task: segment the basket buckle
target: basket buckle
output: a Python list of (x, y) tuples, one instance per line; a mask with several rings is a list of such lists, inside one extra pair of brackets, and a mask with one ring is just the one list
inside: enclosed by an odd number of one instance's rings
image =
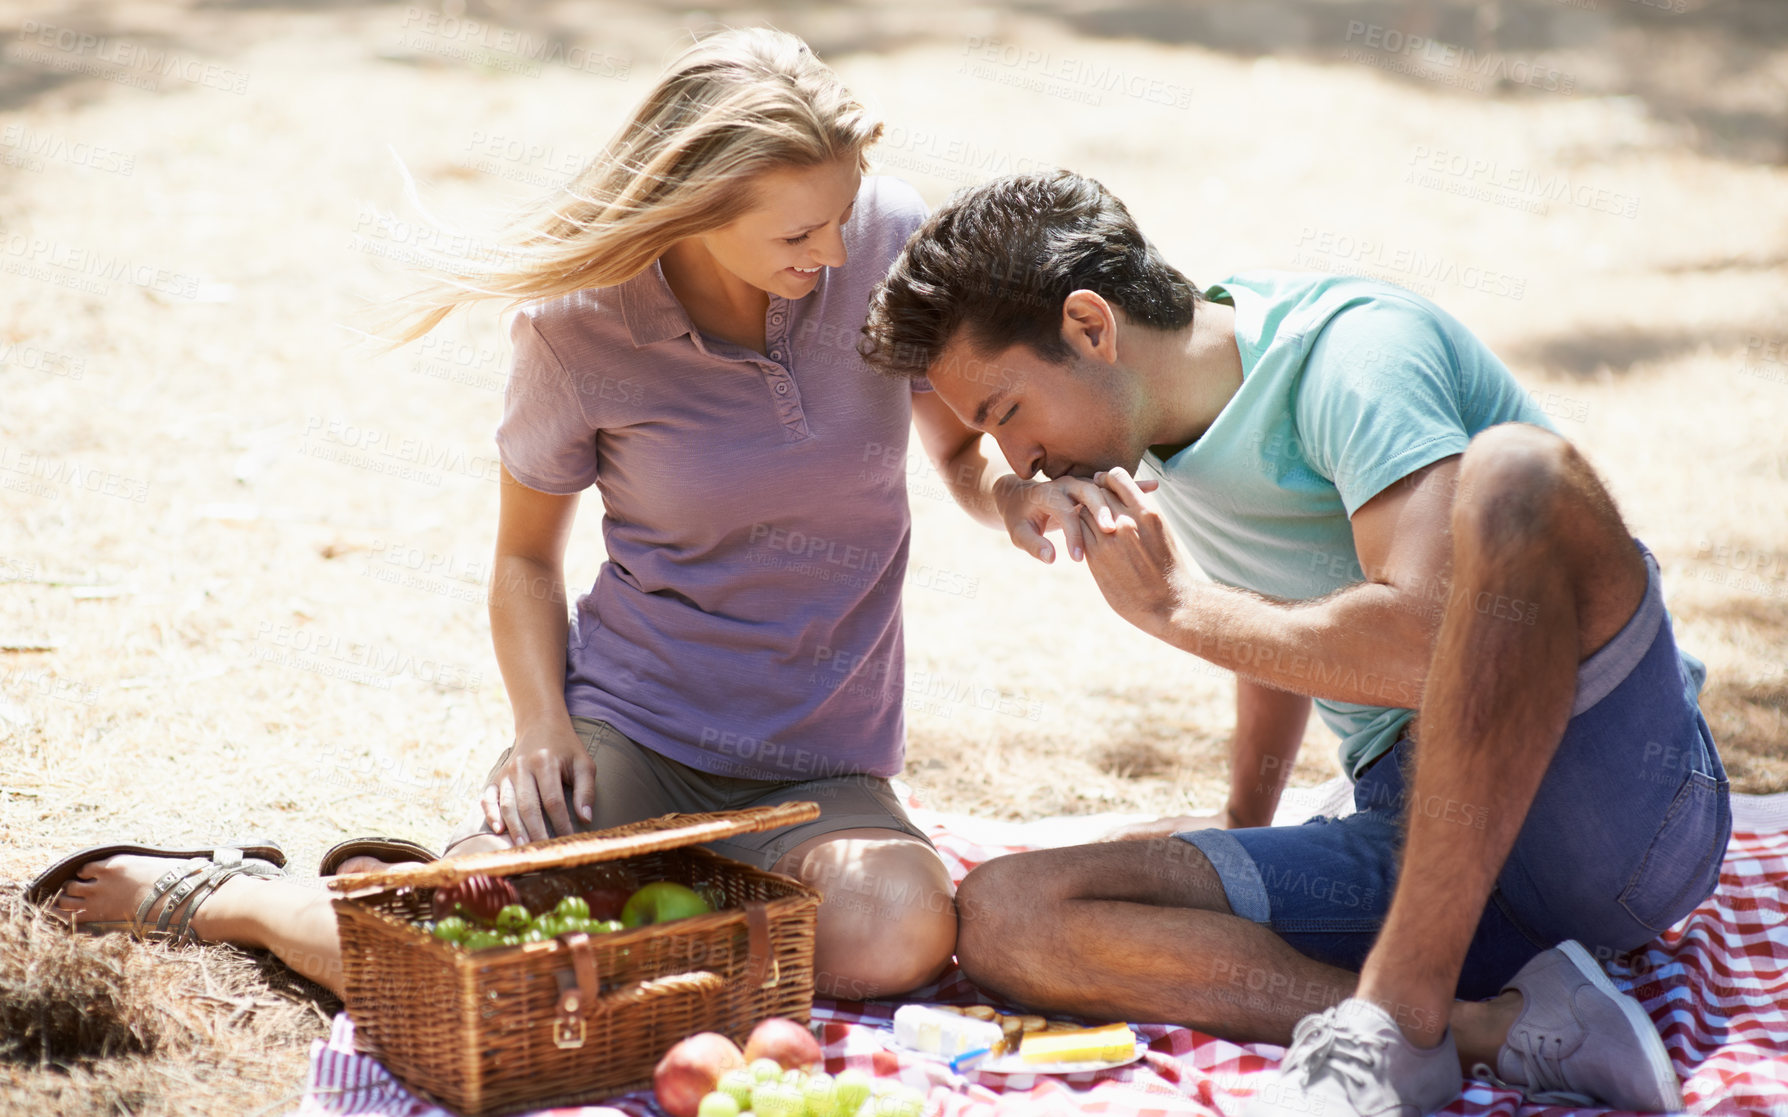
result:
[(599, 988), (593, 957), (593, 949), (589, 937), (581, 932), (564, 936), (563, 941), (568, 950), (572, 964), (570, 971), (562, 970), (557, 972), (558, 993), (558, 1011), (553, 1021), (553, 1043), (561, 1050), (577, 1049), (584, 1045), (586, 1036), (585, 1021), (587, 1015), (594, 1007)]
[(580, 1048), (585, 1044), (585, 1022), (582, 1017), (567, 1018), (562, 1016), (554, 1019), (553, 1039), (555, 1046), (563, 1051)]

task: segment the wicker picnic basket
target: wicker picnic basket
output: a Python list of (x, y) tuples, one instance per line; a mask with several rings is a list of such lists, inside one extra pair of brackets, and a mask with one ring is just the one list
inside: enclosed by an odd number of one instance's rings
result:
[[(817, 804), (798, 802), (732, 812), (665, 816), (626, 826), (448, 860), (332, 879), (344, 966), (344, 999), (360, 1042), (410, 1088), (470, 1117), (586, 1102), (650, 1084), (654, 1064), (673, 1043), (697, 1031), (718, 1031), (742, 1043), (756, 1022), (774, 1015), (806, 1022), (812, 1003), (814, 930), (820, 892), (792, 879), (691, 847), (744, 832), (774, 829), (818, 817)], [(642, 881), (661, 880), (720, 889), (726, 904), (714, 913), (607, 934), (566, 934), (550, 941), (469, 953), (437, 941), (415, 923), (431, 915), (434, 890), (478, 874), (516, 878), (539, 873), (576, 881), (621, 861)]]

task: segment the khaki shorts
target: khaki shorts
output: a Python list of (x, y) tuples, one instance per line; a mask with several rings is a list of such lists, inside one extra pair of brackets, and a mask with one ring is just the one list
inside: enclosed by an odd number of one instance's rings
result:
[[(597, 769), (593, 819), (587, 824), (578, 819), (578, 831), (604, 829), (670, 813), (704, 813), (810, 799), (821, 807), (821, 817), (809, 822), (705, 844), (703, 849), (768, 870), (788, 851), (810, 839), (841, 830), (868, 828), (896, 831), (931, 846), (929, 838), (910, 821), (887, 779), (862, 774), (792, 782), (745, 779), (709, 774), (674, 761), (636, 743), (605, 721), (575, 716), (571, 722)], [(472, 812), (447, 841), (447, 849), (470, 836), (492, 833), (480, 806), (474, 805)], [(507, 748), (492, 769), (491, 780), (511, 755)]]

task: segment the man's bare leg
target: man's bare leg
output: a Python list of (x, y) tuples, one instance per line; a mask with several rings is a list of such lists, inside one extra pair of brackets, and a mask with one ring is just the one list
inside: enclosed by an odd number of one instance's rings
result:
[[(1232, 915), (1217, 873), (1199, 849), (1175, 837), (1099, 844), (1017, 854), (987, 862), (970, 873), (959, 891), (958, 961), (976, 984), (1037, 1009), (1101, 1018), (1179, 1023), (1239, 1042), (1289, 1043), (1296, 1022), (1353, 994), (1357, 975), (1307, 958), (1266, 927)], [(1507, 996), (1486, 1002), (1449, 1005), (1462, 1068), (1494, 1058), (1519, 1007), (1519, 997)]]
[[(1400, 874), (1384, 928), (1362, 968), (1358, 996), (1386, 1008), (1411, 1043), (1427, 1048), (1441, 1042), (1461, 970), (1479, 918), (1570, 718), (1578, 665), (1616, 635), (1639, 606), (1647, 587), (1646, 566), (1606, 492), (1588, 465), (1565, 440), (1532, 426), (1493, 427), (1472, 442), (1461, 463), (1452, 520), (1454, 551), (1452, 584), (1418, 718), (1418, 743), (1411, 803), (1470, 806), (1485, 826), (1459, 825), (1460, 811), (1411, 809)], [(1478, 606), (1499, 597), (1536, 607), (1534, 624)]]

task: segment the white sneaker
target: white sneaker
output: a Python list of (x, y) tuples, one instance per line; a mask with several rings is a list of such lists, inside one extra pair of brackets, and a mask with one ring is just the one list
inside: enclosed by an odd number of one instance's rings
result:
[(1386, 1011), (1369, 1002), (1350, 998), (1331, 1008), (1300, 1020), (1276, 1076), (1252, 1096), (1243, 1117), (1422, 1117), (1439, 1109), (1458, 1095), (1462, 1081), (1455, 1045), (1449, 1030), (1436, 1048), (1424, 1049), (1411, 1045)]

